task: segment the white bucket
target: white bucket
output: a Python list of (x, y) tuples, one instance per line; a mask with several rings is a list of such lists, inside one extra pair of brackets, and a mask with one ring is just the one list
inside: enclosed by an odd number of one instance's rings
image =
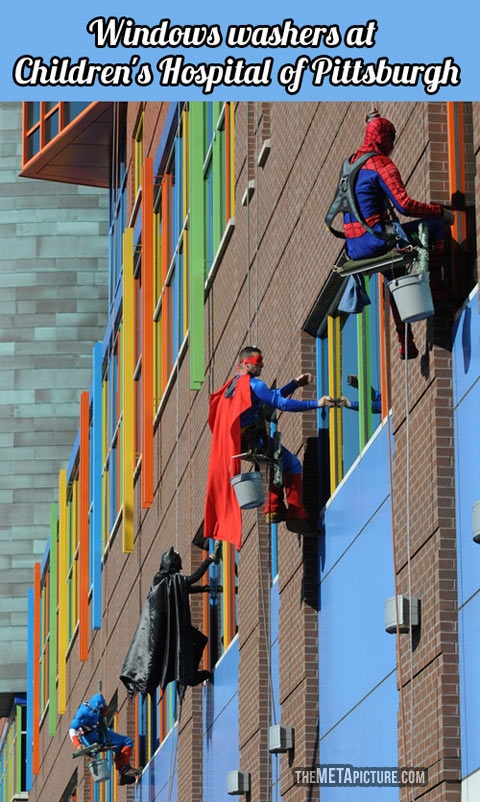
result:
[(231, 477), (230, 481), (234, 489), (240, 509), (251, 509), (264, 505), (264, 497), (262, 485), (261, 475), (260, 471), (251, 471), (251, 472), (239, 474)]
[(412, 322), (424, 319), (434, 314), (434, 307), (429, 282), (429, 272), (423, 272), (416, 274), (410, 274), (391, 280), (388, 285), (392, 293), (401, 319), (406, 323)]
[(107, 760), (103, 758), (99, 759), (95, 759), (89, 762), (88, 766), (92, 777), (95, 782), (104, 782), (110, 779), (110, 769), (109, 764)]

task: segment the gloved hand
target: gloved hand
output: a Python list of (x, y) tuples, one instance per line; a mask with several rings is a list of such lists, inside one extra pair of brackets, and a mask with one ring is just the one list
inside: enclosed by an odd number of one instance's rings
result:
[(298, 387), (301, 387), (307, 385), (311, 382), (312, 377), (311, 373), (304, 373), (297, 377), (296, 376), (295, 382), (296, 381)]
[(215, 565), (218, 565), (222, 557), (222, 541), (216, 540), (213, 552), (210, 556), (210, 558)]
[(455, 217), (453, 212), (449, 209), (448, 208), (443, 206), (442, 209), (442, 217), (447, 224), (451, 226), (452, 225), (453, 225), (455, 221)]

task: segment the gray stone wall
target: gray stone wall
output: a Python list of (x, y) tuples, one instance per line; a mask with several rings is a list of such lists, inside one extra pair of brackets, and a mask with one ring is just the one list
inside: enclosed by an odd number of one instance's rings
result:
[(0, 714), (9, 694), (25, 690), (27, 590), (32, 583), (34, 562), (42, 558), (49, 533), (50, 504), (58, 499), (58, 471), (67, 465), (78, 427), (80, 391), (90, 388), (93, 343), (104, 336), (107, 318), (107, 265), (108, 191), (86, 187), (18, 178), (21, 167), (21, 103), (0, 103)]

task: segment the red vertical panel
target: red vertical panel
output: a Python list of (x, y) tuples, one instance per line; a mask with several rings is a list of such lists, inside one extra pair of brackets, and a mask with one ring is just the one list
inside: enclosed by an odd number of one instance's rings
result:
[(88, 658), (88, 636), (89, 632), (88, 621), (89, 564), (89, 523), (88, 519), (89, 505), (89, 393), (86, 391), (81, 394), (80, 403), (80, 437), (79, 460), (79, 580), (78, 584), (79, 594), (78, 604), (79, 610), (79, 659), (85, 662)]
[(33, 717), (32, 740), (32, 771), (35, 775), (39, 773), (40, 765), (40, 683), (41, 679), (40, 674), (40, 639), (41, 623), (40, 619), (41, 603), (41, 584), (40, 563), (35, 563), (34, 568), (34, 600), (33, 623), (34, 630), (33, 639)]
[(154, 269), (153, 246), (153, 159), (150, 157), (145, 159), (143, 166), (142, 189), (142, 344), (142, 456), (141, 489), (142, 507), (149, 508), (153, 501), (154, 474), (153, 461), (153, 329), (154, 303)]

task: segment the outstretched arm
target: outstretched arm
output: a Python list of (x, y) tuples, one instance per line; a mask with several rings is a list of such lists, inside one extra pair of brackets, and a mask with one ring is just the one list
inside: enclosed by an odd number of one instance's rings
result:
[(207, 586), (192, 587), (205, 573), (211, 564), (218, 564), (222, 557), (222, 542), (217, 540), (215, 543), (213, 551), (192, 575), (186, 577), (186, 581), (189, 588), (189, 593), (202, 592), (206, 592), (207, 588), (211, 589)]
[[(442, 205), (434, 203), (425, 203), (412, 199), (408, 194), (398, 169), (394, 163), (388, 157), (384, 157), (381, 164), (376, 167), (382, 188), (400, 213), (406, 216), (413, 217), (443, 217)], [(379, 157), (375, 157), (375, 159), (380, 161)]]
[[(294, 383), (292, 382), (282, 388), (273, 390), (269, 389), (265, 383), (256, 377), (252, 377), (251, 382), (251, 390), (261, 402), (283, 411), (298, 412), (314, 409), (320, 406), (329, 406), (326, 395), (321, 399), (317, 400), (313, 399), (305, 400), (299, 400), (285, 397), (282, 392)], [(297, 380), (293, 380), (295, 383), (295, 387), (292, 386), (292, 390), (298, 385)]]

